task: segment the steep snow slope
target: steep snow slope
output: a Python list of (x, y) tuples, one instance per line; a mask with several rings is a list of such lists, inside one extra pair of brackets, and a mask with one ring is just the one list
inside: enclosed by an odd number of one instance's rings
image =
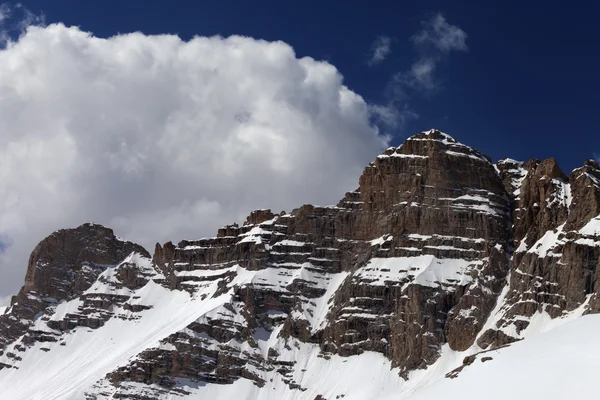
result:
[[(222, 297), (201, 300), (202, 291), (193, 298), (185, 292), (171, 291), (151, 281), (136, 293), (135, 296), (140, 296), (146, 304), (152, 304), (154, 308), (140, 312), (142, 316), (133, 320), (129, 319), (134, 313), (124, 310), (117, 311), (121, 318), (110, 318), (105, 325), (93, 331), (85, 327), (77, 327), (60, 342), (36, 342), (28, 351), (23, 353), (19, 367), (2, 370), (0, 374), (0, 391), (3, 399), (45, 399), (83, 399), (85, 391), (106, 374), (138, 353), (148, 347), (158, 345), (158, 341), (172, 332), (183, 328), (197, 317), (222, 303)], [(54, 315), (57, 319), (78, 309), (79, 299), (59, 305)], [(213, 292), (217, 287), (211, 287), (206, 292)]]
[[(597, 373), (600, 367), (600, 342), (597, 337), (600, 327), (600, 315), (588, 315), (532, 338), (515, 343), (510, 346), (480, 354), (474, 362), (459, 373), (455, 379), (444, 379), (409, 396), (409, 400), (456, 399), (486, 399), (490, 400), (527, 399), (559, 400), (570, 399), (597, 398), (598, 394)], [(491, 360), (481, 361), (490, 356)]]

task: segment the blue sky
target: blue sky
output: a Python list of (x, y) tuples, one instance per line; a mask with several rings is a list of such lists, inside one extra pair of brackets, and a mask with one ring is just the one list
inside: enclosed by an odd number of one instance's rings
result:
[[(331, 62), (343, 74), (346, 85), (370, 102), (381, 103), (386, 101), (386, 87), (394, 74), (408, 69), (418, 56), (409, 38), (419, 30), (422, 22), (439, 13), (468, 34), (468, 52), (450, 54), (437, 66), (436, 77), (439, 88), (432, 93), (411, 93), (409, 105), (420, 117), (408, 122), (405, 127), (394, 131), (394, 143), (399, 143), (406, 135), (431, 127), (438, 127), (497, 159), (507, 156), (518, 159), (556, 157), (566, 173), (600, 151), (600, 95), (599, 64), (597, 14), (600, 9), (590, 1), (576, 2), (577, 6), (557, 1), (531, 2), (494, 1), (476, 2), (418, 1), (339, 2), (327, 1), (282, 2), (278, 1), (177, 1), (133, 1), (124, 2), (106, 1), (31, 1), (24, 3), (31, 11), (45, 13), (47, 23), (61, 21), (68, 25), (76, 25), (101, 37), (138, 30), (146, 34), (175, 33), (187, 40), (195, 35), (223, 35), (240, 34), (271, 41), (281, 40), (293, 46), (297, 54)], [(382, 34), (391, 38), (391, 53), (386, 60), (370, 68), (366, 62), (373, 41)]]

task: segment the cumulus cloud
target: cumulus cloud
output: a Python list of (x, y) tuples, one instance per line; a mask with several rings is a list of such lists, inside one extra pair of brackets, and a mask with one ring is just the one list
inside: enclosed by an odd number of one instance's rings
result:
[(191, 239), (215, 234), (220, 225), (242, 220), (253, 208), (291, 209), (304, 203), (331, 204), (356, 187), (362, 169), (389, 141), (374, 125), (372, 109), (361, 97), (344, 86), (341, 74), (333, 65), (307, 57), (297, 58), (292, 48), (284, 42), (268, 42), (245, 37), (198, 37), (186, 42), (173, 35), (148, 36), (140, 33), (119, 35), (105, 39), (59, 23), (43, 27), (32, 27), (0, 52), (0, 197), (0, 234), (9, 245), (0, 252), (0, 296), (16, 292), (21, 283), (29, 253), (38, 241), (56, 229), (93, 221), (110, 226), (120, 235), (151, 248), (156, 241)]
[(378, 64), (384, 61), (391, 53), (391, 39), (387, 36), (379, 36), (373, 43), (371, 49), (371, 54), (369, 59), (367, 63), (370, 67)]

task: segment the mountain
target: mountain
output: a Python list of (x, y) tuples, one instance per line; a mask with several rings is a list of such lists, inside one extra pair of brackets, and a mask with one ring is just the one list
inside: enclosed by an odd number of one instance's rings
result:
[(388, 149), (365, 168), (356, 190), (347, 193), (336, 206), (304, 205), (288, 213), (258, 210), (251, 213), (243, 225), (231, 224), (218, 230), (217, 237), (156, 245), (153, 256), (140, 246), (117, 237), (110, 229), (93, 223), (55, 232), (41, 242), (30, 257), (24, 285), (0, 320), (0, 392), (5, 399), (281, 399), (324, 400), (405, 399), (462, 398), (473, 388), (479, 398), (503, 393), (519, 399), (539, 389), (527, 385), (542, 385), (556, 399), (566, 377), (577, 376), (580, 393), (593, 393), (593, 380), (583, 380), (597, 364), (592, 336), (598, 326), (600, 307), (596, 270), (600, 257), (600, 167), (592, 160), (565, 176), (554, 159), (519, 162), (507, 158), (495, 164), (487, 156), (435, 129), (408, 138), (400, 147)]

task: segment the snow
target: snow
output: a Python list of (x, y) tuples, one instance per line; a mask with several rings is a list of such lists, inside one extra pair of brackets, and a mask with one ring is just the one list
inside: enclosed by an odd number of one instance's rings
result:
[(433, 236), (429, 235), (413, 234), (410, 234), (406, 235), (408, 238), (422, 241), (427, 240)]
[[(202, 300), (201, 295), (214, 293), (218, 287), (215, 283), (192, 297), (186, 292), (169, 290), (151, 281), (146, 286), (136, 291), (136, 295), (153, 305), (152, 309), (140, 312), (141, 318), (134, 320), (125, 320), (118, 318), (112, 318), (101, 327), (92, 331), (87, 328), (78, 327), (65, 337), (66, 345), (62, 346), (58, 343), (36, 343), (25, 352), (18, 354), (23, 358), (18, 369), (14, 368), (0, 370), (0, 391), (5, 399), (18, 400), (39, 399), (48, 400), (79, 399), (84, 398), (84, 391), (117, 367), (125, 365), (132, 357), (149, 347), (157, 347), (159, 340), (176, 331), (183, 329), (200, 315), (207, 312), (224, 301), (226, 295)], [(58, 306), (56, 311), (62, 315), (77, 309), (78, 299)], [(46, 352), (38, 350), (43, 347), (50, 350)], [(123, 314), (129, 313), (123, 309)]]
[(525, 236), (521, 241), (518, 247), (515, 252), (518, 253), (526, 252), (527, 250), (527, 245), (526, 240), (527, 242), (527, 236)]
[(396, 247), (395, 249), (399, 250), (412, 251), (422, 252), (422, 249), (414, 247)]
[(567, 209), (570, 209), (572, 202), (573, 198), (570, 184), (565, 182), (561, 182), (565, 195), (564, 199)]
[[(269, 220), (264, 221), (259, 224), (261, 226), (270, 226), (275, 224), (275, 223), (279, 218), (279, 216), (275, 216), (275, 217)], [(269, 210), (264, 210), (264, 209), (260, 211), (271, 211)]]
[[(453, 198), (449, 197), (443, 198), (439, 198), (439, 200), (454, 202), (453, 208), (467, 210), (474, 210), (479, 213), (500, 216), (505, 215), (507, 211), (503, 207), (495, 203), (489, 198), (477, 195), (468, 194)], [(470, 204), (470, 202), (475, 202), (480, 204)]]
[(595, 236), (600, 236), (600, 215), (599, 215), (589, 221), (579, 232), (580, 233), (584, 235)]
[(188, 245), (183, 248), (183, 250), (187, 251), (198, 250), (204, 249), (208, 248), (206, 246)]
[(372, 240), (371, 239), (370, 244), (373, 246), (377, 245), (381, 245), (388, 241), (391, 241), (393, 238), (393, 236), (388, 235), (384, 235), (380, 237)]
[(530, 317), (523, 317), (523, 319), (529, 321), (529, 325), (522, 331), (518, 335), (516, 332), (511, 335), (515, 337), (530, 338), (545, 332), (550, 331), (579, 318), (583, 315), (587, 308), (588, 304), (591, 299), (591, 295), (587, 295), (585, 301), (578, 307), (574, 311), (566, 312), (561, 317), (553, 318), (545, 311), (538, 311)]
[(407, 158), (422, 159), (426, 159), (430, 157), (426, 156), (419, 155), (413, 154), (409, 154), (393, 153), (389, 155), (387, 155), (383, 154), (376, 157), (379, 159), (390, 158), (390, 157), (399, 158)]
[(238, 235), (241, 236), (252, 236), (264, 234), (270, 234), (271, 232), (264, 229), (259, 226), (255, 226), (257, 227), (254, 227), (249, 231), (245, 233)]
[(596, 186), (600, 186), (600, 180), (591, 174), (587, 172), (586, 172), (580, 176), (584, 175), (593, 182)]
[[(266, 383), (263, 388), (259, 388), (246, 379), (240, 379), (229, 385), (223, 385), (208, 383), (200, 386), (191, 383), (182, 387), (191, 393), (190, 399), (244, 400), (313, 400), (319, 395), (327, 399), (359, 400), (392, 398), (398, 394), (406, 384), (404, 380), (398, 376), (398, 370), (392, 369), (390, 361), (378, 353), (367, 352), (359, 356), (348, 357), (332, 356), (329, 360), (319, 357), (318, 346), (297, 342), (287, 349), (281, 347), (283, 359), (294, 361), (298, 364), (289, 376), (306, 390), (291, 390), (282, 375), (274, 371), (264, 374)], [(266, 340), (261, 340), (260, 345), (268, 343), (273, 346), (276, 341), (271, 336)]]
[(369, 285), (385, 286), (388, 283), (403, 283), (403, 287), (407, 287), (410, 284), (415, 284), (423, 286), (438, 287), (443, 284), (464, 285), (471, 281), (471, 277), (467, 275), (469, 268), (474, 263), (461, 259), (439, 259), (431, 255), (424, 255), (413, 257), (375, 258), (371, 259), (367, 265), (358, 269), (354, 276)]
[(439, 246), (423, 246), (424, 249), (432, 249), (443, 250), (454, 251), (471, 252), (478, 251), (474, 249), (469, 249), (459, 248), (452, 246), (445, 245), (441, 245)]
[(313, 334), (320, 329), (325, 327), (327, 314), (333, 304), (332, 299), (337, 290), (349, 275), (350, 274), (346, 272), (335, 274), (330, 274), (331, 279), (328, 284), (326, 293), (322, 296), (313, 300), (316, 304), (311, 316), (310, 313), (305, 313), (305, 317), (311, 324)]
[[(414, 137), (411, 137), (407, 140), (422, 141), (437, 141), (447, 145), (457, 146), (462, 147), (469, 148), (469, 147), (459, 142), (455, 139), (449, 135), (441, 131), (437, 131), (439, 135), (441, 135), (443, 139), (431, 139), (433, 138), (422, 139)], [(436, 129), (429, 129), (431, 130), (420, 132), (425, 134), (428, 136), (436, 133)]]
[(483, 157), (475, 154), (469, 154), (457, 152), (449, 150), (445, 150), (444, 153), (445, 153), (452, 156), (459, 157), (465, 157), (473, 159), (478, 161), (482, 161), (488, 163), (489, 163), (489, 161)]
[(50, 320), (54, 320), (58, 321), (64, 319), (67, 314), (71, 314), (77, 312), (78, 309), (83, 305), (83, 301), (79, 299), (75, 299), (70, 301), (59, 304), (55, 309), (55, 311)]
[(528, 253), (533, 253), (537, 254), (541, 258), (546, 257), (550, 251), (560, 244), (559, 238), (563, 232), (563, 229), (566, 223), (564, 223), (555, 230), (548, 230), (528, 251)]
[[(455, 379), (442, 379), (429, 387), (419, 390), (407, 399), (412, 400), (455, 399), (474, 398), (493, 400), (520, 399), (532, 398), (548, 400), (556, 400), (586, 398), (595, 398), (597, 391), (597, 372), (600, 367), (600, 344), (595, 333), (600, 330), (600, 315), (588, 315), (567, 323), (557, 328), (534, 337), (515, 343), (508, 347), (482, 354), (471, 366), (467, 366)], [(484, 363), (479, 359), (484, 356), (493, 358)]]
[(249, 231), (239, 235), (243, 238), (237, 244), (244, 243), (262, 243), (261, 235), (267, 234), (268, 235), (272, 234), (272, 232), (264, 229), (259, 226), (255, 226)]
[(571, 188), (569, 183), (557, 178), (553, 178), (552, 181), (555, 190), (546, 200), (546, 208), (552, 208), (556, 204), (564, 206), (569, 209), (572, 202), (572, 197)]
[[(438, 142), (444, 144), (450, 150), (443, 150), (443, 152), (449, 155), (457, 157), (465, 157), (488, 163), (490, 162), (470, 147), (459, 142), (449, 135), (443, 132), (437, 131), (434, 129), (430, 129), (432, 130), (420, 132), (430, 137), (430, 135), (437, 134), (443, 138), (440, 139), (431, 137), (423, 138), (419, 138), (415, 136), (408, 138), (407, 141)], [(399, 147), (394, 154), (386, 155), (381, 155), (377, 158), (401, 157), (404, 158), (428, 158), (428, 156), (409, 154), (403, 154), (397, 153)], [(465, 149), (468, 153), (459, 152), (450, 149), (465, 151)]]
[[(523, 162), (508, 158), (498, 161), (497, 165), (508, 164), (515, 167), (506, 169), (507, 173), (511, 174), (513, 177), (510, 182), (512, 193), (516, 200), (520, 199), (520, 194), (523, 181), (527, 176), (527, 171), (523, 167)], [(498, 173), (500, 172), (497, 166), (495, 166)]]
[(408, 154), (394, 153), (390, 155), (392, 156), (390, 157), (405, 158), (418, 158), (423, 159), (430, 158), (427, 156), (412, 154)]
[(286, 240), (283, 240), (276, 243), (276, 245), (287, 246), (294, 246), (299, 247), (304, 246), (307, 244), (311, 244), (309, 243), (296, 241), (292, 240)]
[(600, 241), (596, 241), (592, 239), (582, 238), (575, 240), (575, 243), (592, 247), (600, 247)]
[(409, 234), (404, 235), (410, 239), (422, 241), (428, 240), (429, 238), (448, 240), (456, 240), (464, 242), (475, 243), (484, 243), (486, 239), (480, 238), (472, 238), (460, 236), (454, 236), (434, 234), (432, 235)]
[(515, 159), (510, 158), (506, 158), (501, 160), (500, 161), (499, 159), (498, 164), (504, 164), (506, 163), (511, 164), (515, 164), (519, 165), (519, 166), (523, 164), (523, 162), (515, 160)]
[(188, 271), (175, 271), (175, 275), (178, 277), (214, 277), (223, 275), (227, 273), (234, 272), (237, 270), (237, 266), (232, 266), (232, 267), (220, 269), (210, 270), (200, 269)]

